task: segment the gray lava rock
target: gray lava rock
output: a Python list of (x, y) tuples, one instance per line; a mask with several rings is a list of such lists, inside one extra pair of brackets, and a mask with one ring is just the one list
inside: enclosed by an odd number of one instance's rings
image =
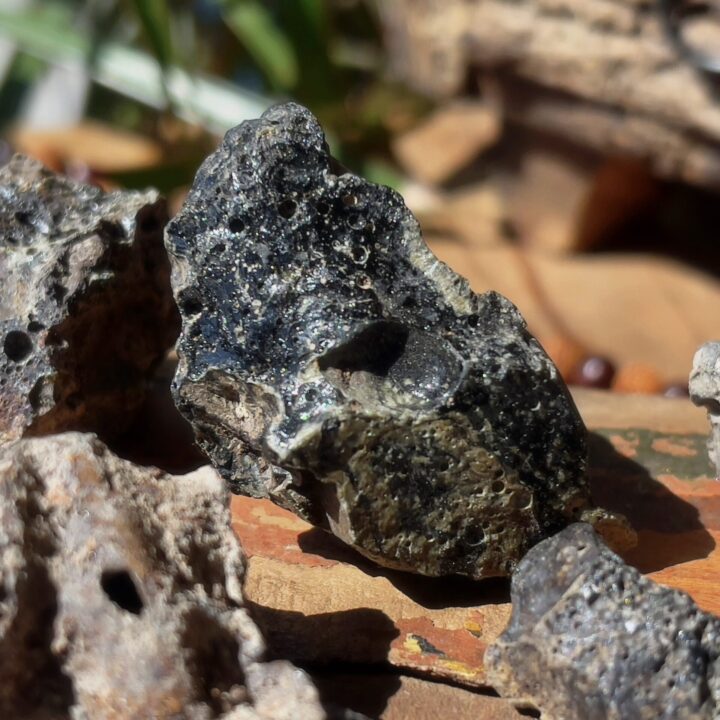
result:
[(700, 611), (687, 594), (652, 583), (608, 549), (587, 524), (575, 524), (531, 550), (520, 564), (512, 580), (512, 617), (507, 629), (485, 654), (488, 682), (504, 696), (537, 706), (547, 720), (699, 720), (720, 718), (720, 619)]
[(98, 188), (77, 183), (54, 174), (29, 158), (16, 156), (0, 170), (0, 400), (0, 443), (27, 435), (42, 435), (69, 429), (90, 429), (109, 436), (122, 431), (143, 399), (145, 382), (153, 367), (177, 335), (179, 323), (169, 284), (169, 265), (162, 243), (162, 231), (167, 218), (165, 206), (155, 191), (105, 193)]
[(697, 405), (707, 409), (711, 427), (711, 432), (708, 441), (708, 451), (710, 459), (716, 467), (717, 476), (720, 477), (720, 342), (710, 342), (703, 345), (695, 354), (689, 384), (690, 398)]
[(243, 562), (240, 547), (231, 528), (225, 484), (209, 467), (177, 478), (118, 459), (93, 436), (70, 433), (59, 436), (16, 441), (0, 452), (0, 717), (40, 720), (209, 720), (322, 720), (325, 716), (309, 678), (286, 661), (264, 662), (264, 642), (245, 609), (241, 589)]
[(435, 258), (422, 240), (418, 224), (396, 192), (341, 171), (330, 157), (320, 125), (307, 109), (286, 103), (228, 132), (220, 148), (203, 163), (183, 208), (166, 229), (166, 244), (171, 255), (173, 287), (183, 320), (175, 387), (176, 403), (194, 426), (198, 442), (236, 492), (270, 498), (335, 534), (381, 564), (431, 575), (461, 573), (477, 577), (507, 574), (531, 545), (581, 516), (627, 533), (616, 519), (592, 507), (585, 477), (586, 430), (556, 369), (530, 333), (515, 307), (498, 293), (474, 294), (464, 280)]

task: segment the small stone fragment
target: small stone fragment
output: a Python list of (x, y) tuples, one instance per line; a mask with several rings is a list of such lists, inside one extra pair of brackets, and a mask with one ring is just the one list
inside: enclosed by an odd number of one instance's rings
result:
[(93, 430), (110, 437), (123, 430), (142, 401), (145, 382), (153, 367), (177, 335), (178, 322), (169, 284), (169, 265), (162, 244), (162, 231), (167, 218), (165, 207), (155, 191), (106, 193), (95, 187), (79, 184), (50, 172), (35, 161), (16, 155), (0, 171), (0, 402), (0, 443), (23, 436), (42, 435), (69, 429)]
[(330, 157), (322, 130), (310, 112), (294, 103), (270, 108), (259, 120), (246, 122), (227, 133), (221, 147), (203, 163), (183, 208), (167, 227), (166, 240), (173, 267), (173, 287), (183, 320), (175, 388), (176, 403), (195, 428), (197, 440), (235, 492), (269, 498), (335, 534), (380, 564), (430, 575), (459, 573), (477, 577), (508, 574), (531, 545), (581, 516), (628, 535), (619, 520), (592, 506), (585, 476), (586, 430), (556, 369), (530, 333), (515, 307), (498, 293), (474, 294), (464, 280), (435, 258), (424, 243), (417, 223), (396, 192), (342, 171)]
[(702, 612), (686, 593), (654, 584), (608, 549), (589, 526), (578, 522), (532, 549), (519, 565), (512, 581), (513, 614), (506, 630), (486, 652), (485, 661), (489, 683), (505, 697), (536, 706), (548, 720), (636, 720), (646, 718), (656, 720), (714, 720), (720, 716), (720, 619)]
[(123, 720), (205, 719), (248, 720), (321, 720), (325, 717), (311, 682), (304, 673), (284, 661), (264, 662), (264, 641), (244, 607), (241, 585), (244, 559), (231, 527), (226, 493), (221, 478), (207, 466), (186, 476), (174, 477), (118, 459), (92, 435), (71, 433), (10, 443), (0, 453), (0, 718)]
[(715, 465), (717, 477), (720, 477), (720, 342), (707, 342), (695, 354), (689, 382), (689, 392), (692, 402), (701, 407), (706, 407), (711, 427), (711, 431), (708, 441), (708, 451), (711, 462)]

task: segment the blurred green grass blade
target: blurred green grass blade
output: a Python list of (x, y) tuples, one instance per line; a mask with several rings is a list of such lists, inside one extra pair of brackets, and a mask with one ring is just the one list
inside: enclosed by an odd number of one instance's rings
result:
[(163, 68), (167, 68), (173, 60), (171, 33), (171, 19), (169, 10), (165, 0), (132, 0), (135, 11), (155, 57)]
[(290, 90), (297, 84), (299, 76), (298, 60), (291, 42), (276, 23), (270, 11), (259, 0), (223, 0), (222, 11), (225, 22), (240, 41), (274, 90)]
[[(163, 84), (163, 73), (156, 60), (146, 53), (114, 43), (108, 42), (97, 48), (89, 68), (92, 78), (101, 85), (159, 110), (167, 109), (169, 99), (177, 115), (190, 122), (199, 123), (212, 132), (221, 133), (244, 119), (256, 117), (270, 105), (270, 100), (230, 84), (220, 79), (199, 75), (194, 77), (174, 66), (168, 67)], [(45, 16), (42, 12), (13, 13), (0, 10), (0, 35), (11, 39), (28, 54), (51, 63), (61, 64), (86, 60), (90, 57), (91, 43), (87, 38), (69, 26), (63, 26)]]
[(299, 75), (295, 93), (300, 100), (318, 109), (323, 105), (339, 100), (344, 94), (345, 86), (331, 62), (329, 52), (330, 37), (327, 6), (323, 0), (292, 0), (292, 2), (280, 2), (279, 7), (279, 18), (287, 33), (288, 41), (292, 43), (295, 54), (298, 59)]
[(312, 30), (312, 33), (317, 37), (325, 36), (327, 32), (327, 16), (324, 0), (295, 0), (295, 6), (305, 19), (305, 27)]

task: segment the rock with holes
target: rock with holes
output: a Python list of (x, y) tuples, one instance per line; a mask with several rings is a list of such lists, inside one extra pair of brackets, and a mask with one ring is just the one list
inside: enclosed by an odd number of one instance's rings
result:
[(6, 445), (0, 455), (0, 718), (134, 720), (146, 719), (317, 720), (324, 718), (315, 690), (305, 674), (284, 661), (264, 662), (264, 642), (244, 607), (241, 586), (244, 560), (232, 530), (224, 482), (210, 467), (177, 478), (118, 459), (92, 435), (69, 433), (53, 437), (22, 440)]
[(532, 549), (520, 564), (512, 580), (512, 617), (504, 634), (486, 651), (485, 662), (489, 683), (504, 696), (537, 706), (545, 717), (555, 720), (635, 720), (646, 718), (656, 720), (714, 720), (720, 716), (720, 619), (702, 612), (686, 593), (654, 584), (612, 552), (586, 524), (577, 523)]
[(515, 307), (498, 293), (474, 294), (465, 281), (436, 259), (423, 242), (417, 223), (396, 192), (341, 171), (331, 159), (319, 123), (305, 108), (286, 103), (232, 130), (201, 168), (181, 212), (167, 225), (166, 240), (173, 268), (173, 286), (183, 320), (175, 385), (176, 403), (194, 425), (198, 441), (235, 491), (272, 499), (333, 533), (384, 565), (431, 575), (458, 573), (478, 577), (507, 574), (532, 544), (577, 518), (588, 518), (624, 537), (628, 531), (618, 519), (592, 507), (585, 477), (586, 430), (556, 369), (530, 333)]
[(707, 342), (696, 352), (693, 362), (693, 368), (690, 376), (689, 387), (691, 400), (697, 405), (706, 408), (711, 427), (711, 432), (708, 441), (708, 450), (709, 456), (716, 469), (717, 476), (720, 477), (720, 342)]
[(106, 193), (95, 187), (78, 184), (45, 169), (37, 162), (17, 155), (0, 170), (0, 394), (0, 442), (28, 435), (48, 434), (68, 429), (91, 429), (108, 436), (120, 431), (140, 404), (149, 372), (177, 334), (178, 322), (169, 284), (169, 265), (161, 242), (166, 216), (165, 206), (155, 191)]

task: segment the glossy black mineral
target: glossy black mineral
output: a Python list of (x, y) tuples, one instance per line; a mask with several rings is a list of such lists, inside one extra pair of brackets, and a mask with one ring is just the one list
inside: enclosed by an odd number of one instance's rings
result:
[(111, 436), (124, 429), (144, 397), (146, 379), (157, 360), (172, 343), (179, 325), (169, 285), (169, 266), (162, 242), (162, 231), (167, 218), (165, 206), (155, 191), (105, 193), (98, 188), (77, 183), (53, 173), (27, 157), (15, 156), (0, 172), (0, 443), (23, 436), (48, 434), (69, 429), (87, 429)]
[(584, 475), (586, 459), (585, 428), (555, 367), (529, 332), (515, 307), (498, 293), (473, 294), (466, 281), (430, 254), (417, 223), (396, 192), (342, 171), (329, 155), (323, 132), (309, 110), (285, 103), (228, 132), (218, 150), (201, 167), (183, 209), (167, 227), (166, 240), (173, 267), (173, 287), (183, 320), (175, 385), (176, 403), (194, 426), (199, 443), (236, 492), (269, 498), (332, 532), (381, 564), (431, 575), (461, 573), (476, 577), (507, 574), (531, 545), (581, 516), (612, 527), (615, 519), (592, 507)]
[(720, 715), (720, 619), (702, 612), (686, 593), (654, 584), (608, 549), (588, 525), (578, 522), (532, 549), (519, 565), (512, 581), (512, 618), (506, 631), (488, 650), (484, 659), (489, 683), (505, 696), (537, 706), (545, 717), (557, 720), (640, 720), (716, 720)]

